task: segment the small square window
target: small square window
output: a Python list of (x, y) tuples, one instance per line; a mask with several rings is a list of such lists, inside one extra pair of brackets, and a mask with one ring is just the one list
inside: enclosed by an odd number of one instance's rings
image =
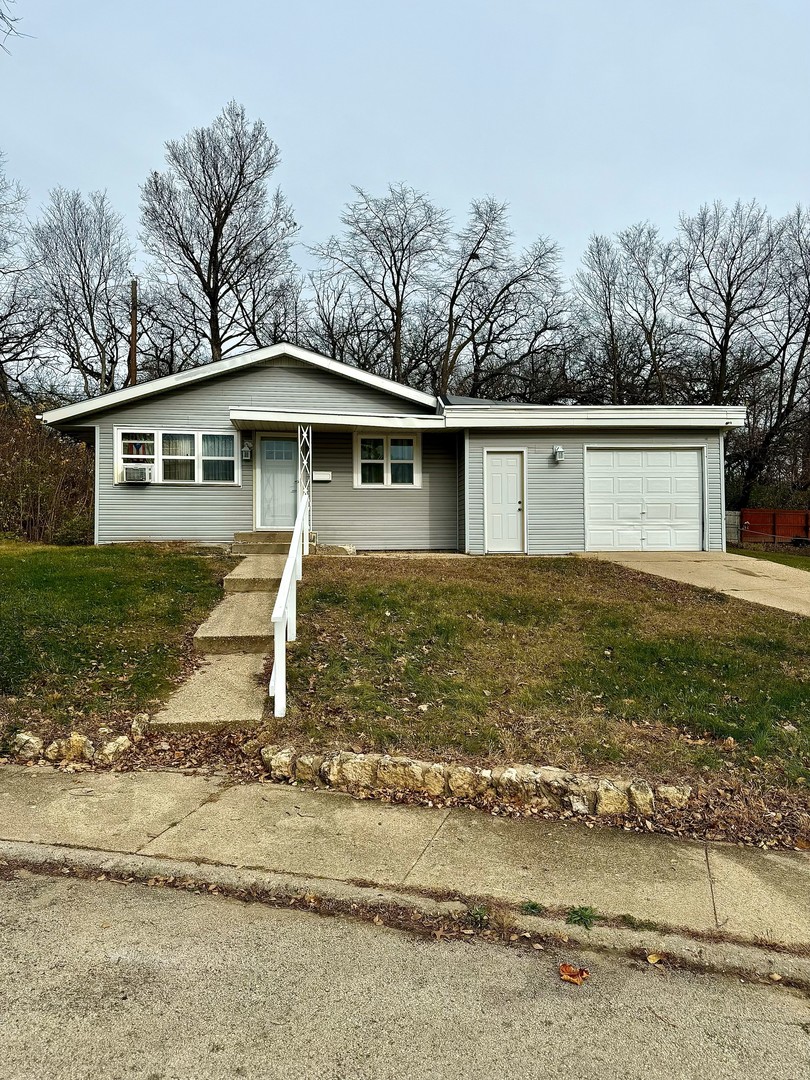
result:
[(355, 443), (355, 486), (388, 486), (411, 487), (421, 486), (418, 457), (419, 443), (419, 436), (360, 436)]

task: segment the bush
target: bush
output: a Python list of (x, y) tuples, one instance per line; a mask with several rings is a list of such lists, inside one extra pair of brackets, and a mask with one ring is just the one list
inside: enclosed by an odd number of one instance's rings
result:
[(68, 544), (91, 543), (93, 538), (94, 451), (43, 426), (30, 409), (17, 406), (0, 406), (0, 536), (45, 543)]

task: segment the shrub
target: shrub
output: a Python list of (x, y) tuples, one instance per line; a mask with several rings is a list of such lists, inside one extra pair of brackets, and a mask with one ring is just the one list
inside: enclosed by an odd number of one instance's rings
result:
[(0, 535), (35, 542), (65, 544), (92, 543), (93, 529), (94, 466), (93, 451), (84, 445), (44, 427), (29, 408), (5, 405), (0, 407)]

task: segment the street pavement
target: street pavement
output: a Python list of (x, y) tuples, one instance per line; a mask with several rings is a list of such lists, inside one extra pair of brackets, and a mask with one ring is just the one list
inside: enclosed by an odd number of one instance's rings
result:
[[(810, 1074), (810, 1013), (807, 996), (787, 988), (664, 970), (631, 960), (575, 953), (565, 944), (532, 954), (494, 945), (416, 938), (382, 926), (160, 888), (41, 875), (7, 869), (0, 883), (0, 1080), (216, 1080), (236, 1077), (335, 1080), (491, 1080), (566, 1080), (614, 1077), (623, 1080), (740, 1080), (805, 1080)], [(562, 960), (589, 965), (592, 977), (581, 988), (561, 982), (556, 967)]]

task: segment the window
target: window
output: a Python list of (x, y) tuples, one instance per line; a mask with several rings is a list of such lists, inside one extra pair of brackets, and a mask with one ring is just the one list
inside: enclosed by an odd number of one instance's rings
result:
[(402, 436), (362, 434), (355, 436), (355, 487), (421, 487), (420, 435)]
[(122, 482), (124, 466), (134, 464), (149, 464), (154, 466), (152, 477), (153, 483), (180, 484), (237, 484), (240, 480), (237, 462), (237, 439), (235, 433), (180, 431), (136, 431), (116, 429), (116, 482)]
[(122, 464), (154, 464), (156, 435), (155, 431), (149, 432), (142, 432), (125, 431), (120, 433), (120, 456)]
[(235, 480), (235, 438), (233, 434), (205, 434), (201, 435), (202, 445), (202, 482), (233, 483)]
[(196, 464), (195, 443), (195, 435), (187, 433), (162, 433), (161, 442), (162, 478), (163, 482), (195, 482), (195, 468)]

